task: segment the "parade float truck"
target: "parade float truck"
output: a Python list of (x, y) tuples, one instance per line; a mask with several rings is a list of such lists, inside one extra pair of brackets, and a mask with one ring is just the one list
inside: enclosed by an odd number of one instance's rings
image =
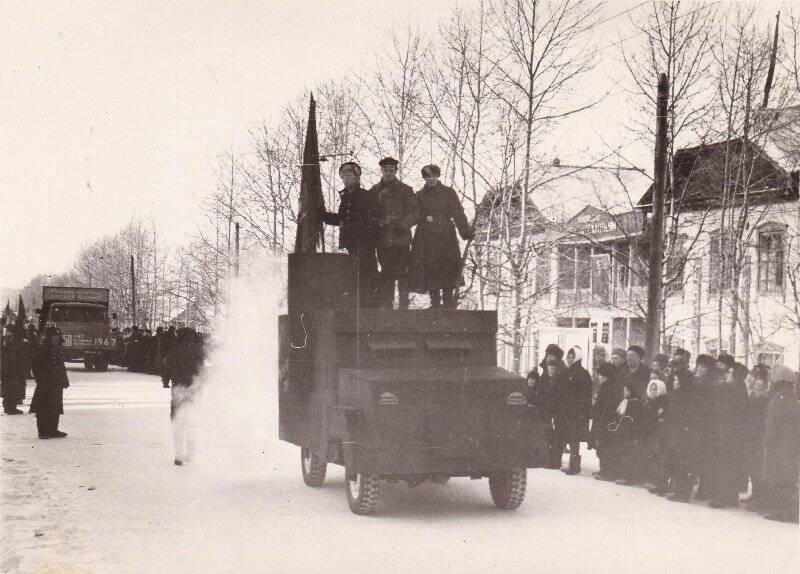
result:
[(427, 480), (445, 483), (450, 477), (488, 478), (490, 496), (498, 508), (512, 510), (522, 504), (525, 495), (528, 469), (544, 465), (546, 458), (546, 436), (537, 410), (526, 402), (525, 379), (497, 366), (496, 338), (497, 318), (495, 311), (445, 310), (386, 310), (358, 308), (356, 260), (351, 255), (326, 253), (289, 254), (288, 279), (288, 314), (279, 317), (279, 438), (299, 447), (302, 478), (309, 487), (322, 487), (329, 462), (345, 467), (347, 500), (353, 513), (364, 515), (375, 511), (381, 481), (403, 481), (414, 487)]
[(111, 333), (109, 315), (109, 288), (63, 287), (44, 286), (42, 296), (42, 308), (38, 310), (40, 331), (47, 323), (53, 323), (61, 332), (64, 341), (63, 348), (64, 360), (71, 362), (83, 362), (87, 370), (105, 371), (110, 363), (119, 364), (120, 348), (119, 334)]

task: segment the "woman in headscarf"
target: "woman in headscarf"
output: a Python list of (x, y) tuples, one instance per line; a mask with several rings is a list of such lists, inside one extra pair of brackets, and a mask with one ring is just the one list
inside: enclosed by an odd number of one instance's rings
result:
[(461, 254), (456, 232), (456, 228), (463, 240), (470, 240), (473, 235), (456, 192), (439, 181), (440, 167), (431, 164), (422, 168), (422, 175), (426, 185), (415, 194), (419, 210), (419, 218), (412, 245), (411, 266), (411, 286), (414, 291), (430, 294), (431, 308), (443, 307), (452, 309), (455, 305), (453, 292), (461, 283)]
[(38, 434), (40, 439), (61, 438), (67, 437), (67, 433), (58, 430), (59, 417), (63, 412), (63, 390), (69, 386), (68, 378), (62, 355), (62, 343), (60, 331), (52, 324), (47, 324), (38, 347), (32, 359), (33, 374), (37, 384), (31, 401), (30, 412), (36, 414)]

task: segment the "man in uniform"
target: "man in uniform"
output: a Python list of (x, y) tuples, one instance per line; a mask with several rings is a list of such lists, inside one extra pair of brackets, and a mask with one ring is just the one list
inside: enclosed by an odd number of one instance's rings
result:
[(409, 304), (409, 295), (408, 274), (410, 262), (410, 249), (412, 241), (411, 228), (417, 223), (418, 211), (417, 202), (412, 188), (397, 179), (398, 162), (395, 158), (387, 157), (378, 162), (382, 173), (381, 181), (370, 190), (376, 197), (380, 219), (380, 240), (377, 254), (381, 269), (379, 289), (382, 307), (393, 308), (395, 286), (396, 282), (399, 292), (399, 309), (407, 309)]
[(340, 191), (340, 204), (337, 212), (322, 211), (322, 221), (328, 225), (339, 226), (339, 247), (344, 249), (351, 255), (356, 256), (358, 263), (359, 307), (372, 307), (376, 305), (378, 274), (376, 251), (378, 236), (378, 212), (374, 194), (362, 188), (360, 180), (361, 167), (356, 162), (345, 162), (338, 170), (345, 188)]

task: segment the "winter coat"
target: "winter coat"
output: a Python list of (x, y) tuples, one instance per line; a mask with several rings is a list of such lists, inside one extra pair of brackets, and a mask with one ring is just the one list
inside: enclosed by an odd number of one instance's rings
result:
[(554, 394), (554, 426), (556, 434), (565, 442), (580, 442), (588, 439), (589, 431), (589, 422), (592, 406), (592, 384), (591, 375), (581, 366), (581, 361), (577, 360), (566, 369), (563, 383), (555, 387)]
[(779, 383), (774, 386), (771, 398), (767, 407), (764, 434), (763, 481), (768, 488), (786, 488), (797, 483), (800, 470), (800, 405), (795, 397), (791, 383)]
[(745, 441), (746, 431), (745, 427), (746, 419), (747, 394), (738, 384), (716, 382), (701, 389), (701, 403), (703, 407), (704, 415), (700, 429), (701, 451), (699, 466), (712, 495), (725, 498), (734, 496), (744, 476), (746, 456)]
[(689, 380), (681, 379), (681, 388), (673, 390), (670, 399), (670, 406), (667, 421), (667, 460), (674, 474), (686, 474), (696, 468), (699, 454), (699, 442), (701, 438), (699, 433), (700, 421), (700, 410), (698, 406), (698, 392)]
[(750, 477), (757, 481), (761, 479), (763, 471), (764, 435), (767, 414), (767, 410), (771, 397), (768, 393), (760, 396), (753, 395), (749, 397), (746, 409), (746, 420), (747, 432), (745, 438), (746, 443), (745, 446), (747, 453), (748, 460), (747, 461)]
[(382, 180), (370, 189), (377, 203), (377, 209), (380, 225), (379, 247), (410, 247), (412, 240), (411, 229), (418, 221), (418, 209), (416, 197), (412, 188), (398, 180), (388, 183)]
[(566, 367), (563, 362), (559, 362), (556, 366), (556, 372), (554, 376), (550, 376), (543, 360), (541, 364), (543, 373), (539, 378), (534, 387), (532, 393), (532, 402), (536, 407), (546, 427), (552, 428), (552, 422), (554, 414), (555, 398), (556, 390), (565, 378)]
[(44, 415), (49, 414), (63, 414), (63, 389), (69, 387), (69, 382), (61, 351), (60, 344), (42, 343), (37, 349), (32, 359), (32, 366), (35, 380), (37, 384), (31, 401), (30, 412)]
[(322, 221), (327, 224), (340, 227), (339, 234), (339, 247), (346, 250), (351, 254), (357, 254), (364, 248), (368, 249), (376, 246), (378, 239), (378, 207), (375, 194), (359, 186), (339, 191), (340, 201), (337, 213), (322, 211)]
[(630, 390), (632, 394), (632, 398), (638, 399), (642, 401), (646, 398), (646, 391), (650, 378), (650, 371), (648, 367), (641, 363), (636, 369), (632, 371), (626, 367), (623, 368), (623, 382), (629, 385)]
[(203, 360), (202, 346), (196, 336), (192, 336), (179, 331), (177, 340), (172, 346), (169, 361), (169, 374), (174, 386), (182, 386), (186, 387), (194, 384), (196, 375), (199, 373)]
[(3, 348), (3, 357), (2, 364), (0, 368), (0, 395), (5, 399), (12, 401), (19, 401), (23, 400), (28, 363), (26, 350), (23, 341), (15, 340), (13, 343), (9, 342), (4, 343)]
[(617, 378), (611, 378), (601, 384), (592, 411), (592, 418), (591, 437), (597, 449), (602, 450), (606, 442), (613, 439), (608, 425), (617, 419), (616, 409), (623, 397), (623, 387), (621, 381)]
[(421, 293), (436, 289), (454, 289), (461, 283), (461, 254), (458, 240), (456, 236), (456, 227), (463, 240), (468, 239), (471, 233), (463, 208), (455, 191), (451, 188), (438, 183), (434, 186), (424, 186), (416, 195), (419, 212), (419, 218), (412, 245), (411, 274), (411, 288)]

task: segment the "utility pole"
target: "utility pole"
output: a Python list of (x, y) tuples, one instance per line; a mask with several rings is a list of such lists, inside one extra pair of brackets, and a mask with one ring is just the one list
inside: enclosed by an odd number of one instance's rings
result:
[(669, 86), (666, 74), (661, 73), (658, 81), (657, 110), (656, 118), (657, 122), (654, 164), (654, 178), (652, 198), (652, 212), (650, 230), (650, 243), (645, 351), (647, 360), (652, 361), (653, 357), (660, 352), (660, 310), (663, 288), (663, 223), (667, 160), (667, 111)]
[(235, 277), (239, 278), (240, 268), (240, 225), (237, 221), (235, 224), (235, 256), (234, 265)]
[(131, 291), (131, 299), (132, 305), (131, 316), (132, 326), (136, 324), (136, 289), (135, 276), (134, 257), (132, 254), (130, 257), (130, 269)]

